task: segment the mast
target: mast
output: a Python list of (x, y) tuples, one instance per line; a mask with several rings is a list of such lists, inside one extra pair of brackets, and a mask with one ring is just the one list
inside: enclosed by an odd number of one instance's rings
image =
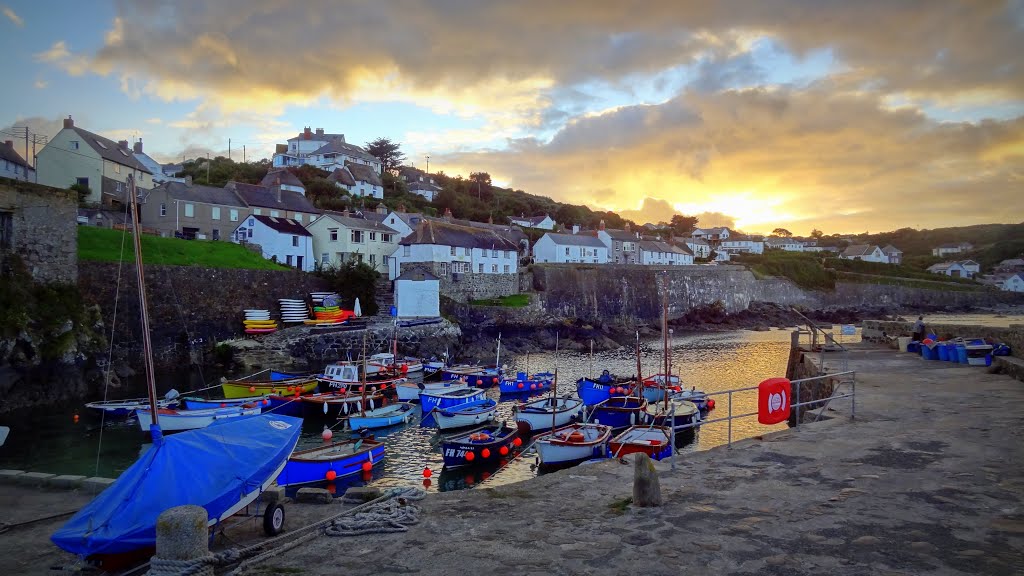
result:
[(143, 354), (147, 391), (149, 397), (152, 422), (150, 432), (155, 444), (162, 435), (158, 424), (158, 407), (156, 397), (155, 372), (152, 354), (152, 348), (148, 314), (148, 306), (145, 285), (145, 280), (140, 233), (140, 225), (138, 213), (138, 204), (137, 191), (133, 175), (129, 175), (127, 183), (132, 219), (132, 232), (137, 274), (137, 280), (139, 296), (141, 324), (143, 340)]
[(641, 363), (639, 330), (636, 333), (636, 359), (637, 363), (636, 374), (636, 385), (635, 389), (639, 398), (643, 396), (643, 380), (641, 370), (642, 370)]
[(362, 346), (363, 366), (361, 389), (361, 402), (360, 407), (362, 416), (365, 416), (366, 394), (367, 383), (366, 376), (367, 361), (366, 352), (366, 333), (364, 330)]
[(669, 355), (668, 330), (668, 291), (666, 286), (663, 296), (663, 316), (662, 320), (663, 342), (663, 356), (664, 370), (663, 387), (662, 392), (664, 396), (664, 409), (667, 415), (669, 406), (668, 393), (670, 382)]
[(501, 335), (500, 331), (497, 340), (497, 346), (496, 361), (495, 366), (500, 375), (500, 359), (501, 339)]
[(592, 338), (590, 341), (590, 348), (589, 371), (589, 378), (593, 381), (593, 361), (594, 341)]
[(557, 331), (556, 332), (555, 364), (553, 383), (552, 381), (551, 405), (552, 417), (552, 439), (553, 437), (556, 424), (557, 402), (557, 389), (558, 367), (557, 357), (559, 344), (559, 335)]

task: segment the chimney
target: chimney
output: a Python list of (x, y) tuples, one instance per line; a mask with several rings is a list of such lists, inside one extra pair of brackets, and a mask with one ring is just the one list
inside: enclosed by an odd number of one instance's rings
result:
[(599, 222), (598, 229), (599, 231), (603, 231), (606, 229), (606, 225), (604, 220), (602, 218)]
[(322, 128), (317, 128), (316, 131), (315, 131), (317, 135), (322, 136), (324, 133), (324, 129)]
[(128, 151), (128, 144), (129, 144), (127, 140), (119, 140), (117, 144), (120, 149)]
[(342, 216), (347, 217), (351, 216), (350, 215), (350, 213), (347, 207), (342, 211)]
[(572, 227), (572, 233), (573, 235), (578, 234), (579, 230), (580, 232), (580, 227), (578, 224), (574, 224)]
[(405, 203), (401, 203), (396, 207), (396, 211), (399, 212), (404, 213), (406, 210), (406, 206), (403, 204)]
[(388, 210), (386, 206), (383, 202), (382, 202), (377, 205), (376, 209), (376, 213), (381, 214), (387, 214)]
[(307, 139), (311, 139), (312, 133), (310, 127), (306, 126), (308, 127), (304, 127), (303, 138), (309, 140)]
[(74, 122), (71, 115), (70, 115), (65, 119), (63, 121), (63, 128), (73, 128), (74, 126)]
[(627, 221), (624, 226), (624, 231), (629, 232), (631, 231), (631, 226)]
[(186, 177), (185, 175), (185, 185), (191, 187), (193, 182), (192, 177), (191, 175), (187, 175)]
[(142, 154), (143, 152), (143, 143), (141, 139), (141, 138), (135, 142), (133, 146), (133, 149), (134, 153), (138, 154)]
[(444, 214), (443, 218), (446, 220), (451, 220), (453, 217), (453, 215), (450, 209), (451, 208), (446, 208)]
[(494, 224), (493, 215), (489, 215), (488, 220), (488, 224)]
[(271, 189), (278, 203), (282, 203), (281, 190), (281, 183), (280, 176), (275, 176)]

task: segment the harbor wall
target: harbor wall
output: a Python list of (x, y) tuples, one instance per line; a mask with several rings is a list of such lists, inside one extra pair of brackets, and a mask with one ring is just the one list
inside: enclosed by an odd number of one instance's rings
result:
[[(975, 325), (947, 324), (927, 322), (929, 317), (925, 316), (926, 330), (944, 339), (959, 337), (972, 338), (989, 338), (1009, 345), (1011, 349), (1011, 355), (1017, 358), (1024, 358), (1024, 324), (1013, 324), (1008, 327), (994, 327)], [(913, 332), (913, 322), (907, 322), (872, 320), (867, 320), (863, 322), (862, 337), (866, 339), (879, 339), (884, 334), (890, 337), (911, 336)]]
[(0, 241), (0, 263), (6, 264), (9, 258), (17, 256), (36, 282), (74, 284), (77, 276), (77, 195), (74, 191), (58, 189), (22, 181), (0, 178), (0, 216), (3, 220)]
[(452, 273), (442, 272), (440, 263), (407, 263), (402, 266), (403, 273), (407, 271), (419, 270), (428, 272), (439, 279), (439, 288), (440, 294), (458, 302), (465, 302), (475, 299), (486, 299), (517, 294), (520, 290), (520, 279), (518, 274), (511, 273), (505, 274), (492, 274), (471, 272), (467, 273)]

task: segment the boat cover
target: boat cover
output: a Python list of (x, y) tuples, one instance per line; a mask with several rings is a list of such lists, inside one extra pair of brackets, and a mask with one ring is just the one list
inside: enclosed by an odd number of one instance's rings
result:
[(152, 448), (146, 452), (113, 483), (50, 537), (54, 544), (68, 552), (84, 557), (99, 554), (117, 554), (154, 546), (156, 537), (155, 527), (158, 516), (166, 509), (191, 503), (206, 508), (211, 519), (217, 519), (268, 480), (291, 454), (301, 433), (302, 419), (273, 414), (225, 419), (209, 427), (157, 438)]

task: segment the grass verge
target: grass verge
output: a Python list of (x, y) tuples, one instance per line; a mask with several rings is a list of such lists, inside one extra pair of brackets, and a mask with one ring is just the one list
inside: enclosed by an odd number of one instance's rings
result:
[[(237, 244), (221, 241), (189, 240), (143, 235), (141, 239), (144, 264), (267, 270), (284, 270), (289, 268), (271, 261)], [(121, 256), (125, 262), (134, 262), (134, 255), (130, 235), (126, 237), (124, 231), (88, 226), (78, 226), (78, 254), (80, 260), (89, 261), (117, 262)], [(122, 256), (122, 238), (124, 247)]]

